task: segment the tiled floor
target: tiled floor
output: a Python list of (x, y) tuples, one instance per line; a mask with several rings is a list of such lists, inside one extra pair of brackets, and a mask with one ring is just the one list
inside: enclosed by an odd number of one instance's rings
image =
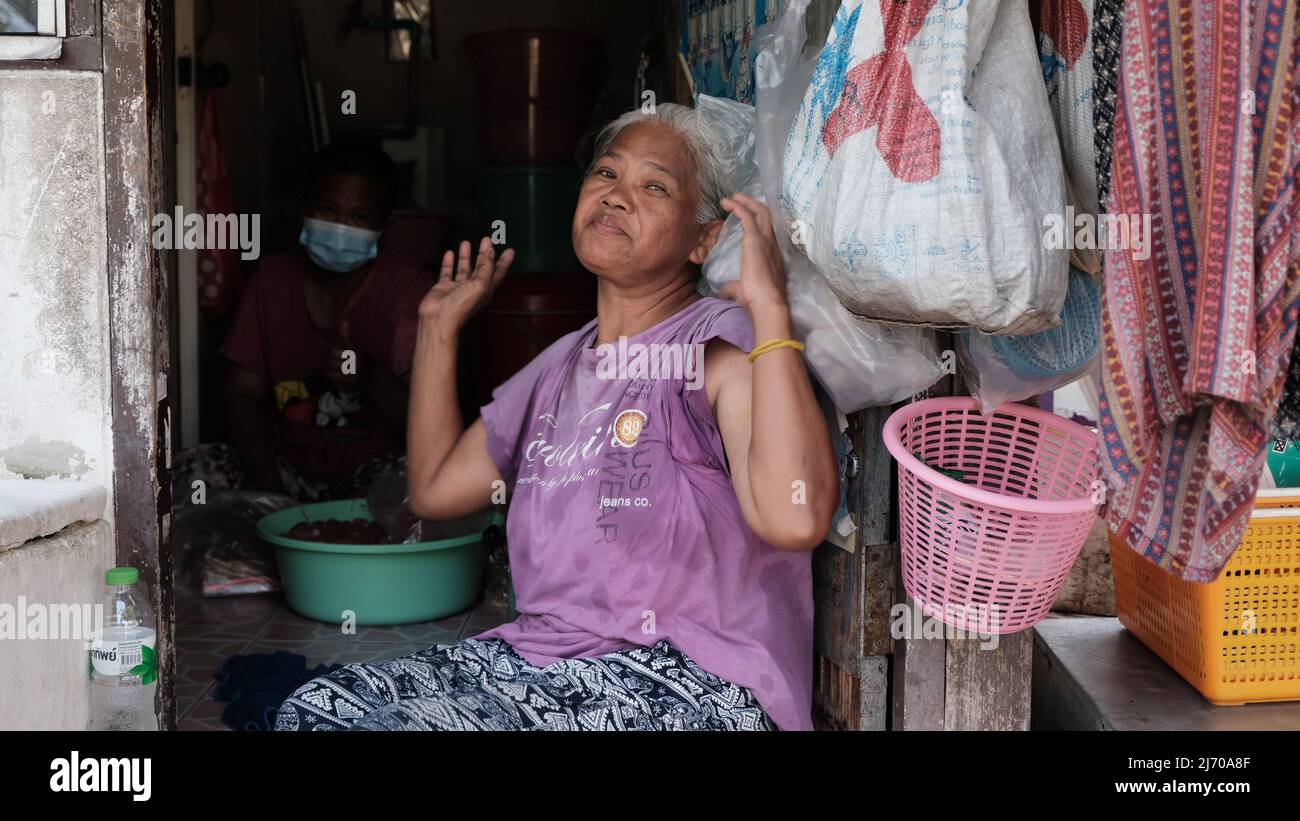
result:
[(461, 613), (432, 622), (390, 627), (357, 627), (355, 635), (343, 635), (339, 625), (320, 623), (300, 616), (290, 611), (279, 593), (212, 599), (187, 591), (178, 591), (177, 618), (177, 722), (180, 730), (226, 730), (219, 717), (226, 705), (212, 700), (213, 673), (228, 656), (239, 654), (261, 654), (284, 650), (305, 656), (308, 669), (323, 663), (348, 663), (396, 658), (438, 643), (446, 643), (483, 632), (505, 621), (505, 611), (483, 603)]

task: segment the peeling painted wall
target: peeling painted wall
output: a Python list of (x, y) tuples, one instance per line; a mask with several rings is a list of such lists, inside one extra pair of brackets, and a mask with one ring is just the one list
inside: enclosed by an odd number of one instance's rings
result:
[[(100, 73), (52, 70), (26, 71), (0, 69), (0, 478), (65, 478), (99, 485), (105, 490), (101, 520), (69, 526), (55, 535), (0, 552), (0, 605), (17, 606), (22, 596), (28, 603), (63, 605), (98, 602), (105, 591), (103, 572), (116, 563), (113, 533), (113, 457), (102, 97)], [(82, 640), (0, 640), (0, 728), (80, 729), (85, 727), (89, 696)]]
[[(72, 637), (71, 632), (85, 633), (86, 625), (65, 620), (61, 625), (70, 635), (49, 637), (54, 633), (56, 608), (105, 603), (109, 590), (104, 583), (103, 569), (113, 564), (114, 547), (109, 526), (102, 521), (71, 526), (47, 538), (30, 541), (20, 547), (0, 552), (0, 602), (16, 610), (22, 604), (24, 613), (10, 612), (3, 630), (10, 634), (0, 640), (0, 730), (40, 729), (45, 730), (80, 730), (86, 727), (90, 696), (84, 635)], [(33, 607), (44, 611), (45, 639), (33, 638)], [(21, 631), (16, 627), (18, 617), (26, 622)]]
[(100, 74), (85, 72), (0, 70), (0, 359), (0, 476), (17, 474), (33, 478), (56, 476), (100, 483), (110, 492), (104, 518), (111, 518), (112, 460), (111, 397), (104, 197), (102, 87)]

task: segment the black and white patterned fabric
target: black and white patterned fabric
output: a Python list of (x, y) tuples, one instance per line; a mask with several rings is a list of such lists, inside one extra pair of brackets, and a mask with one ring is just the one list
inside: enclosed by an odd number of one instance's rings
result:
[(1094, 140), (1099, 208), (1104, 212), (1110, 182), (1113, 132), (1117, 94), (1117, 77), (1122, 30), (1123, 0), (1096, 0), (1093, 13), (1094, 123), (1095, 127)]
[(282, 705), (277, 716), (276, 730), (555, 730), (562, 731), (643, 730), (773, 730), (777, 729), (748, 689), (708, 673), (665, 640), (595, 658), (562, 660), (542, 669), (523, 659), (505, 640), (472, 638), (436, 646), (390, 662), (352, 664), (300, 686)]
[(1300, 440), (1300, 334), (1299, 332), (1293, 350), (1287, 377), (1278, 409), (1272, 424), (1271, 437), (1276, 440)]

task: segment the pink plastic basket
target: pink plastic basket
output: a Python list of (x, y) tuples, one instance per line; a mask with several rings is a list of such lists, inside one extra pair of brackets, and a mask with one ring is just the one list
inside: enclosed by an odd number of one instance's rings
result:
[[(935, 398), (907, 405), (891, 415), (884, 429), (885, 445), (898, 463), (900, 537), (904, 588), (926, 615), (974, 633), (1011, 633), (1031, 627), (1047, 615), (1092, 526), (1096, 512), (1092, 483), (1098, 476), (1097, 436), (1086, 428), (1045, 411), (1013, 403), (1004, 404), (990, 417), (981, 416), (972, 397)], [(934, 468), (962, 471), (962, 479), (946, 476)]]

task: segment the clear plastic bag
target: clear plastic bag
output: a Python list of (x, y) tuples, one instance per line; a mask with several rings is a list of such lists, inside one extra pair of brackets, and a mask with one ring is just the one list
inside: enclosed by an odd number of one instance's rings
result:
[(487, 562), (484, 579), (484, 596), (487, 603), (504, 608), (508, 607), (510, 582), (508, 556), (500, 513), (495, 507), (455, 520), (440, 522), (420, 519), (410, 511), (407, 476), (403, 467), (395, 468), (377, 475), (371, 483), (366, 495), (367, 507), (372, 518), (381, 525), (394, 543), (423, 543), (457, 538), (474, 533), (482, 533), (487, 547)]
[(274, 549), (259, 537), (256, 531), (257, 521), (265, 515), (296, 505), (296, 501), (288, 496), (262, 492), (213, 488), (208, 491), (205, 503), (178, 507), (173, 511), (172, 528), (178, 574), (184, 583), (196, 584), (200, 578), (204, 597), (220, 597), (277, 591), (281, 589)]
[[(772, 213), (788, 276), (788, 297), (796, 332), (807, 346), (804, 353), (808, 363), (840, 412), (847, 414), (866, 407), (894, 404), (935, 383), (942, 374), (933, 332), (917, 327), (884, 324), (861, 319), (843, 307), (815, 266), (791, 242), (787, 221), (778, 206)], [(782, 157), (787, 135), (817, 60), (802, 57), (808, 0), (791, 0), (776, 21), (759, 29), (755, 42), (757, 107), (699, 94), (696, 104), (702, 115), (729, 143), (729, 179), (731, 188), (770, 203), (779, 202)], [(741, 230), (737, 219), (729, 216), (702, 269), (711, 294), (740, 275)]]
[(1094, 369), (1100, 347), (1100, 287), (1088, 273), (1072, 268), (1061, 321), (1057, 326), (1035, 334), (1022, 337), (991, 336), (968, 328), (959, 334), (959, 356), (965, 383), (978, 402), (982, 415), (991, 415), (1000, 404), (1027, 399), (1070, 384)]
[(366, 495), (367, 509), (371, 516), (385, 531), (393, 543), (414, 543), (422, 541), (422, 521), (410, 511), (407, 478), (404, 470), (396, 468), (379, 474), (372, 480)]

